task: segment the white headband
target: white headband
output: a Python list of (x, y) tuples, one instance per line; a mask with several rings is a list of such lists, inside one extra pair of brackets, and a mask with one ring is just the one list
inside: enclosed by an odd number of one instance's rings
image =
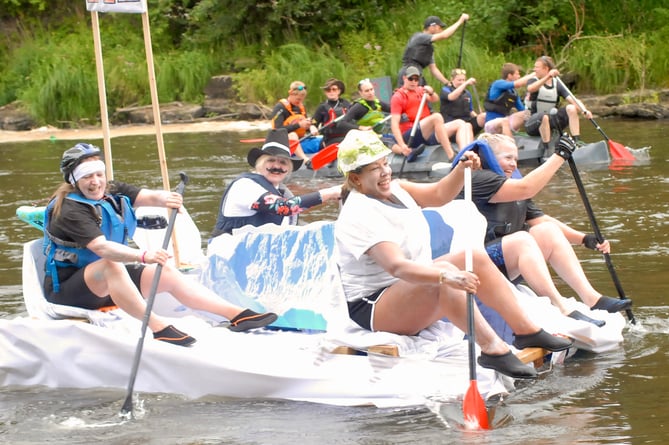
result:
[(70, 176), (70, 182), (73, 186), (77, 184), (75, 183), (82, 178), (91, 174), (99, 172), (105, 172), (105, 163), (101, 160), (95, 160), (93, 161), (86, 161), (79, 164), (73, 171)]

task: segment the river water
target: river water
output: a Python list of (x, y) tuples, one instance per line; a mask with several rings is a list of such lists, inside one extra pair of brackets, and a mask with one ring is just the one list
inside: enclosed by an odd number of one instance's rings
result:
[[(581, 354), (529, 384), (524, 384), (496, 409), (493, 432), (465, 433), (456, 426), (462, 407), (456, 404), (404, 409), (346, 408), (273, 400), (231, 400), (218, 397), (194, 400), (163, 394), (142, 394), (144, 409), (135, 421), (123, 422), (117, 417), (126, 392), (119, 390), (73, 390), (38, 388), (0, 388), (0, 441), (5, 443), (104, 444), (383, 444), (443, 443), (546, 444), (582, 443), (639, 444), (666, 443), (669, 417), (663, 403), (669, 391), (667, 302), (669, 258), (669, 152), (666, 141), (666, 122), (600, 121), (610, 138), (633, 147), (652, 146), (650, 163), (616, 170), (582, 168), (581, 176), (600, 227), (613, 246), (611, 258), (626, 294), (634, 299), (634, 312), (639, 324), (626, 329), (625, 340), (618, 351), (597, 355)], [(74, 142), (53, 140), (40, 142), (1, 144), (0, 152), (5, 160), (0, 170), (0, 240), (4, 249), (0, 259), (0, 317), (10, 318), (25, 315), (21, 291), (22, 244), (39, 236), (39, 232), (14, 217), (17, 206), (44, 202), (62, 178), (57, 171), (60, 155)], [(213, 225), (224, 182), (247, 168), (245, 157), (249, 146), (239, 142), (239, 138), (262, 137), (262, 133), (165, 134), (170, 181), (174, 187), (182, 170), (191, 177), (185, 193), (186, 205), (206, 240)], [(112, 139), (115, 178), (149, 187), (162, 188), (155, 137), (137, 136)], [(546, 212), (586, 231), (589, 222), (570, 172), (565, 166), (536, 200)], [(592, 282), (602, 293), (617, 295), (602, 256), (579, 248), (578, 253)], [(298, 193), (336, 184), (336, 180), (299, 179), (291, 182), (292, 189)], [(303, 215), (303, 221), (335, 218), (337, 207), (331, 204)], [(584, 140), (601, 139), (590, 125), (583, 129)], [(573, 295), (559, 283), (566, 296)]]

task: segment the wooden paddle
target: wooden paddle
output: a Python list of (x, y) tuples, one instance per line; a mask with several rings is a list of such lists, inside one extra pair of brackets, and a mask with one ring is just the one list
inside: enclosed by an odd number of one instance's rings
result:
[[(592, 228), (598, 244), (603, 242), (604, 240), (600, 230), (592, 208), (588, 198), (578, 170), (575, 162), (572, 156), (569, 156), (568, 163), (570, 168), (585, 208)], [(607, 267), (617, 291), (620, 299), (626, 299), (626, 296), (616, 272), (609, 254), (604, 252), (603, 254)], [(632, 324), (636, 324), (636, 321), (631, 309), (626, 309), (626, 315)]]
[[(126, 398), (121, 408), (120, 415), (124, 417), (133, 416), (133, 391), (144, 343), (146, 332), (162, 271), (162, 264), (157, 264), (146, 305), (145, 313), (142, 321), (141, 332), (137, 345), (127, 391)], [(167, 250), (178, 213), (178, 209), (172, 209), (162, 246), (163, 250)], [(189, 179), (185, 172), (180, 172), (181, 181), (176, 189), (177, 193), (182, 194)]]
[[(475, 358), (475, 339), (474, 316), (474, 298), (471, 293), (467, 293), (467, 321), (469, 374), (470, 384), (463, 400), (463, 406), (464, 422), (467, 429), (490, 429), (487, 410), (483, 399), (477, 387), (477, 380)], [(471, 167), (466, 167), (464, 173), (464, 190), (465, 200), (471, 207), (472, 199), (472, 190)], [(467, 243), (465, 254), (465, 270), (469, 272), (473, 272), (473, 255), (471, 243)]]
[[(419, 106), (415, 119), (414, 124), (411, 130), (409, 139), (407, 145), (410, 149), (412, 143), (419, 124), (422, 111), (428, 96), (428, 94), (424, 93)], [(403, 172), (406, 162), (407, 156), (404, 156), (403, 160), (398, 176), (401, 179)]]
[[(322, 149), (317, 152), (311, 159), (311, 163), (313, 170), (317, 170), (330, 163), (336, 160), (338, 152), (338, 143), (333, 143)], [(387, 121), (392, 116), (388, 115), (378, 122), (375, 126), (383, 123)]]
[[(611, 140), (593, 118), (589, 119), (600, 134), (604, 137), (608, 144), (611, 156), (613, 160), (634, 161), (635, 159), (634, 155), (622, 144)], [(578, 100), (559, 77), (555, 76), (556, 81), (564, 87), (570, 97), (572, 97), (582, 112), (585, 114), (586, 110), (581, 101)]]

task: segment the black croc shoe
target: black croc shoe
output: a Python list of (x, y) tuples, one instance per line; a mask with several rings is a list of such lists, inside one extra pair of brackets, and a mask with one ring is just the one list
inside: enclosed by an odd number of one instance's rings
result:
[(266, 326), (277, 320), (277, 315), (273, 313), (266, 313), (260, 314), (248, 309), (246, 309), (229, 321), (230, 322), (229, 329), (235, 332), (241, 332)]
[(160, 331), (153, 333), (154, 339), (166, 342), (172, 344), (186, 347), (190, 346), (196, 342), (196, 339), (181, 331), (176, 328), (172, 325), (170, 325)]
[(417, 160), (418, 156), (424, 152), (425, 148), (425, 144), (422, 144), (416, 148), (412, 149), (411, 153), (406, 157), (406, 162), (411, 163), (415, 162)]
[(575, 310), (569, 314), (567, 316), (576, 320), (584, 321), (596, 325), (594, 326), (600, 327), (604, 326), (607, 322), (603, 320), (599, 320), (591, 318), (580, 312)]
[(536, 370), (532, 367), (524, 364), (510, 351), (505, 354), (499, 355), (494, 355), (483, 353), (482, 352), (477, 361), (479, 365), (485, 368), (492, 369), (505, 375), (517, 379), (536, 379), (538, 375)]
[(530, 347), (537, 347), (549, 350), (555, 352), (565, 350), (573, 345), (573, 341), (564, 337), (552, 335), (541, 329), (537, 333), (525, 335), (520, 335), (514, 334), (514, 338), (513, 345), (518, 349), (522, 349)]
[(609, 296), (601, 296), (595, 304), (590, 308), (593, 310), (605, 310), (610, 313), (616, 313), (628, 309), (632, 306), (632, 300), (626, 298), (624, 299), (608, 297)]

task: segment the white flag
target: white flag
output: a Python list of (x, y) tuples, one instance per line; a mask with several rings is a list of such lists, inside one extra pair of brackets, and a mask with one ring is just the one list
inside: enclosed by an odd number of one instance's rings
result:
[(87, 9), (88, 11), (107, 12), (136, 13), (143, 13), (147, 12), (146, 0), (86, 0)]

